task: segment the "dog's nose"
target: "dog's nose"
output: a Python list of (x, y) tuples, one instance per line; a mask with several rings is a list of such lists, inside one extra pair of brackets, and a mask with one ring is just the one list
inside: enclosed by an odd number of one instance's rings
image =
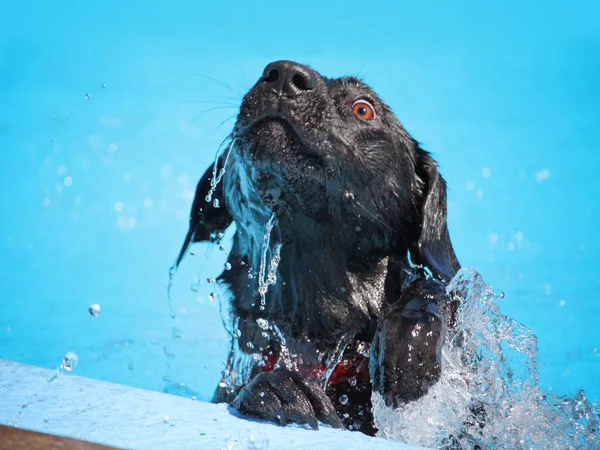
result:
[(296, 96), (307, 92), (315, 88), (316, 84), (316, 73), (308, 67), (291, 61), (286, 61), (282, 60), (273, 62), (267, 65), (264, 70), (260, 82), (269, 87), (288, 96)]

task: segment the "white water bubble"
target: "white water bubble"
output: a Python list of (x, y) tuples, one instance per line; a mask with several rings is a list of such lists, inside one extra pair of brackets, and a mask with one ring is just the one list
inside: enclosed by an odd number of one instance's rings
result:
[(227, 261), (224, 265), (224, 269), (228, 271), (229, 269), (230, 271), (232, 267), (230, 263), (228, 262)]
[(347, 405), (348, 403), (348, 396), (345, 394), (344, 394), (339, 397), (339, 402), (343, 405)]
[(214, 199), (212, 203), (213, 207), (216, 208), (220, 208), (220, 206), (219, 199)]
[(483, 167), (482, 170), (482, 176), (485, 178), (489, 178), (491, 175), (491, 170), (487, 167)]
[(209, 294), (209, 299), (210, 301), (214, 301), (217, 297), (217, 294), (213, 292)]
[(90, 93), (86, 93), (85, 95), (85, 99), (88, 100), (91, 98), (91, 94)]

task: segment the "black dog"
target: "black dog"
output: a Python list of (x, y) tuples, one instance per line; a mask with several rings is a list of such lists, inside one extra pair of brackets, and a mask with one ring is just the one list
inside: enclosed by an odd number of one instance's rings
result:
[(229, 147), (199, 182), (191, 211), (190, 228), (177, 263), (181, 261), (191, 242), (214, 240), (234, 221), (236, 230), (227, 268), (219, 278), (232, 293), (233, 343), (228, 365), (213, 401), (232, 403), (240, 412), (274, 421), (306, 423), (317, 429), (317, 421), (375, 434), (371, 408), (371, 392), (380, 392), (388, 405), (397, 405), (420, 398), (440, 376), (440, 352), (452, 305), (444, 286), (459, 268), (446, 226), (446, 187), (435, 162), (404, 129), (386, 104), (369, 88), (356, 78), (327, 79), (308, 67), (287, 60), (269, 63), (259, 81), (244, 97)]

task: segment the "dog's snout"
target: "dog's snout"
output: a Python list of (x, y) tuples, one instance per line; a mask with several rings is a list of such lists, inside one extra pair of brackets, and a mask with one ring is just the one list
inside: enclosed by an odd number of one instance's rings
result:
[(296, 96), (307, 92), (315, 88), (316, 84), (316, 73), (308, 67), (291, 61), (276, 61), (267, 65), (264, 70), (261, 78), (260, 83), (288, 96)]

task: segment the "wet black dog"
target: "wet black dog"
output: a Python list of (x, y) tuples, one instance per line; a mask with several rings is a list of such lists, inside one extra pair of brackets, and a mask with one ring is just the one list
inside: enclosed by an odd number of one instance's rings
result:
[(191, 242), (214, 240), (234, 221), (236, 230), (227, 268), (219, 279), (232, 292), (233, 343), (228, 365), (213, 401), (227, 401), (246, 414), (279, 422), (309, 423), (314, 429), (319, 422), (375, 434), (370, 395), (378, 391), (389, 405), (397, 405), (420, 398), (440, 376), (440, 353), (452, 306), (444, 286), (459, 268), (446, 226), (446, 187), (435, 162), (403, 128), (388, 106), (369, 88), (356, 78), (327, 79), (308, 67), (289, 61), (269, 63), (259, 81), (244, 97), (230, 144), (213, 168), (209, 169), (199, 182), (192, 208), (190, 229), (177, 263), (181, 261)]

